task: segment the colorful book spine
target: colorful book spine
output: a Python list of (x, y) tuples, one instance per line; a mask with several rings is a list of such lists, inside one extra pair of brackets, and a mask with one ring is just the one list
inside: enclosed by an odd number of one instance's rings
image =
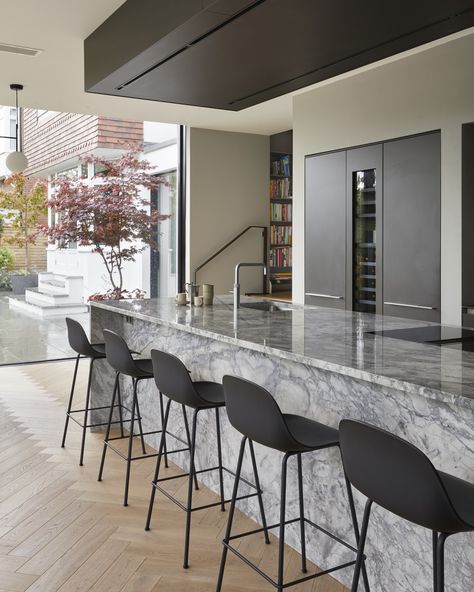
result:
[(276, 199), (287, 199), (291, 197), (291, 180), (288, 178), (284, 178), (280, 179), (270, 179), (270, 197)]
[(271, 244), (276, 245), (292, 245), (292, 230), (291, 226), (278, 226), (272, 225), (270, 229), (270, 236)]
[(271, 267), (278, 267), (283, 268), (292, 266), (292, 251), (291, 246), (286, 246), (284, 247), (275, 247), (271, 249), (270, 256)]
[(280, 222), (292, 222), (292, 204), (286, 204), (270, 203), (270, 209), (271, 221)]

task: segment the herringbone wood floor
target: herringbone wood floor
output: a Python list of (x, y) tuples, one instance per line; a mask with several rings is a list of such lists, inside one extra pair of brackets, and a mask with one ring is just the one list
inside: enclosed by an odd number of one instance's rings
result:
[[(121, 504), (124, 473), (124, 463), (117, 455), (109, 454), (104, 482), (96, 481), (102, 439), (98, 433), (88, 435), (85, 467), (78, 467), (79, 430), (75, 424), (71, 427), (66, 450), (59, 447), (63, 422), (65, 402), (72, 373), (72, 362), (61, 362), (19, 367), (0, 367), (0, 592), (166, 592), (213, 592), (215, 585), (226, 515), (217, 508), (193, 514), (191, 566), (188, 571), (181, 569), (184, 513), (161, 495), (157, 495), (152, 532), (143, 530), (154, 460), (134, 462), (130, 506), (125, 509)], [(236, 558), (229, 556), (223, 592), (255, 592), (273, 589)], [(275, 562), (277, 545), (264, 546), (259, 538), (250, 537), (240, 544), (240, 550), (268, 570)], [(345, 588), (330, 577), (325, 576), (294, 588), (301, 592), (344, 592)], [(289, 549), (287, 567), (288, 577), (299, 577), (299, 554)], [(236, 528), (249, 529), (256, 525), (239, 513)], [(78, 390), (85, 387), (85, 363), (78, 384)], [(198, 496), (208, 499), (215, 495), (204, 488)], [(174, 482), (184, 491), (184, 486)]]

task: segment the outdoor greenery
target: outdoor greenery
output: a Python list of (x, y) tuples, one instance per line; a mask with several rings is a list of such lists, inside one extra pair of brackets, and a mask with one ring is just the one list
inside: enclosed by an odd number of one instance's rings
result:
[(11, 249), (7, 247), (0, 247), (0, 269), (4, 270), (9, 271), (13, 268), (15, 260), (15, 256)]
[(3, 242), (22, 248), (24, 255), (24, 273), (28, 275), (30, 260), (30, 247), (34, 245), (41, 231), (42, 218), (47, 214), (47, 188), (45, 182), (37, 180), (30, 190), (27, 177), (21, 173), (16, 173), (6, 179), (3, 185), (9, 188), (0, 190), (0, 209), (6, 210), (3, 214), (4, 221), (8, 223), (13, 235), (3, 238)]
[(133, 149), (113, 160), (95, 156), (84, 158), (84, 162), (93, 163), (95, 170), (100, 170), (91, 182), (60, 175), (53, 184), (53, 194), (48, 203), (55, 215), (56, 224), (45, 230), (51, 241), (63, 244), (74, 242), (79, 246), (93, 246), (93, 252), (98, 253), (102, 259), (112, 288), (104, 294), (94, 294), (93, 299), (115, 299), (139, 295), (135, 290), (125, 289), (123, 274), (124, 262), (135, 262), (135, 257), (147, 247), (156, 245), (156, 228), (159, 221), (170, 217), (150, 210), (150, 202), (142, 196), (143, 190), (154, 190), (167, 181), (151, 173), (152, 166), (146, 161), (139, 159)]

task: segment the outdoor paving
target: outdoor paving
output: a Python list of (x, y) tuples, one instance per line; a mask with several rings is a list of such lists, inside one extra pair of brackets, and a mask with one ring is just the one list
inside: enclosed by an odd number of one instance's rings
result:
[[(74, 357), (75, 353), (68, 347), (66, 324), (63, 316), (44, 319), (16, 310), (10, 310), (6, 293), (0, 293), (0, 365), (61, 359)], [(70, 316), (80, 322), (89, 335), (90, 321), (90, 313), (85, 313)]]

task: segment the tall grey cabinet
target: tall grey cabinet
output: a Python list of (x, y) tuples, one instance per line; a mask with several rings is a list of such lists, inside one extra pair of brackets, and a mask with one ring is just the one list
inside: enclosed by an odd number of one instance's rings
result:
[(319, 156), (306, 160), (305, 184), (306, 189), (305, 212), (306, 227), (305, 234), (305, 283), (306, 301), (312, 304), (342, 309), (346, 308), (345, 297), (346, 275), (346, 152), (337, 152)]
[(306, 286), (306, 303), (436, 322), (440, 317), (440, 132), (425, 134), (306, 158)]

